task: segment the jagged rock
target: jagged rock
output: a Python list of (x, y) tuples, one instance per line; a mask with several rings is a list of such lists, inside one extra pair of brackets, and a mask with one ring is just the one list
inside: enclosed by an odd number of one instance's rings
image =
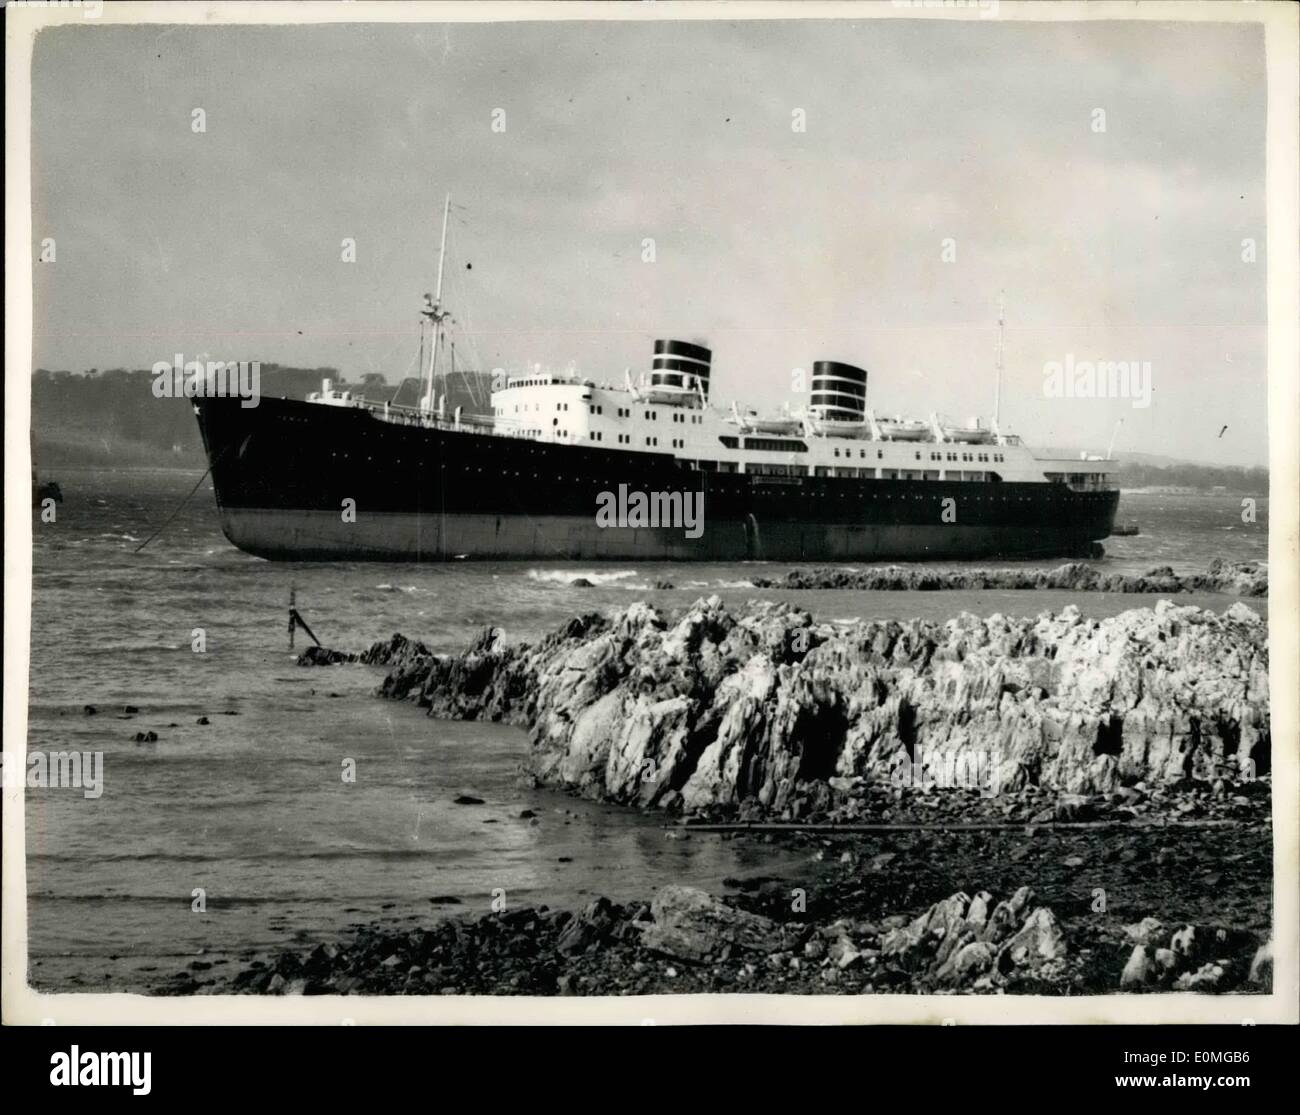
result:
[(1248, 931), (1236, 928), (1186, 924), (1168, 936), (1166, 948), (1158, 944), (1166, 932), (1160, 921), (1148, 916), (1139, 923), (1125, 927), (1126, 936), (1137, 943), (1120, 978), (1121, 987), (1144, 985), (1174, 991), (1216, 991), (1224, 989), (1225, 984), (1240, 985), (1246, 977), (1249, 955), (1257, 955), (1257, 939)]
[(781, 949), (783, 939), (781, 927), (770, 919), (730, 907), (697, 888), (671, 885), (660, 889), (651, 904), (652, 922), (642, 930), (641, 943), (648, 948), (685, 961), (703, 963), (727, 946), (747, 952), (770, 953)]
[(1169, 566), (1156, 567), (1141, 575), (1108, 574), (1081, 562), (1071, 562), (1050, 570), (999, 569), (945, 570), (893, 566), (864, 569), (816, 568), (809, 570), (794, 570), (777, 579), (755, 578), (754, 585), (761, 588), (808, 589), (845, 589), (857, 591), (919, 591), (987, 589), (1012, 590), (1043, 590), (1052, 589), (1122, 593), (1226, 593), (1255, 597), (1268, 595), (1268, 565), (1258, 562), (1229, 563), (1216, 558), (1204, 573), (1180, 576)]
[(993, 901), (993, 896), (984, 890), (977, 893), (971, 902), (966, 914), (966, 920), (968, 924), (978, 931), (982, 931), (987, 924), (989, 913), (989, 903)]
[(1124, 932), (1140, 945), (1153, 945), (1156, 939), (1164, 927), (1158, 919), (1148, 916), (1140, 922), (1124, 927)]
[(880, 955), (924, 980), (929, 979), (939, 984), (969, 986), (982, 977), (1004, 982), (1013, 977), (1030, 974), (1052, 974), (1066, 953), (1064, 938), (1051, 910), (1040, 906), (1021, 922), (1021, 915), (1032, 900), (1031, 888), (1021, 887), (1011, 899), (998, 903), (989, 914), (988, 908), (993, 896), (981, 891), (974, 900), (960, 892), (932, 905), (927, 911), (905, 925), (892, 928), (881, 941)]
[(615, 911), (609, 900), (602, 897), (593, 901), (582, 912), (567, 923), (561, 933), (556, 946), (558, 952), (567, 955), (578, 954), (607, 937), (614, 925)]
[(820, 622), (782, 602), (754, 602), (734, 614), (713, 596), (674, 618), (643, 602), (615, 614), (579, 616), (535, 644), (508, 643), (500, 629), (490, 628), (461, 654), (437, 655), (398, 636), (366, 653), (393, 663), (379, 694), (415, 700), (436, 717), (511, 722), (531, 730), (527, 769), (536, 781), (602, 799), (685, 810), (732, 809), (747, 819), (808, 817), (876, 786), (897, 785), (899, 770), (917, 771), (941, 785), (967, 785), (974, 775), (990, 793), (1014, 793), (1034, 784), (1063, 794), (1042, 819), (1086, 817), (1097, 794), (1133, 795), (1132, 784), (1159, 787), (1191, 778), (1211, 783), (1253, 764), (1266, 770), (1270, 740), (1267, 626), (1254, 610), (1238, 602), (1221, 615), (1164, 601), (1102, 620), (1086, 619), (1074, 607), (1028, 619), (964, 614), (945, 623), (882, 621), (845, 628)]
[(831, 945), (828, 951), (829, 958), (839, 969), (845, 969), (858, 962), (862, 958), (862, 954), (847, 936), (839, 936)]
[(1224, 976), (1224, 969), (1222, 965), (1210, 962), (1205, 964), (1194, 972), (1185, 972), (1177, 978), (1174, 984), (1174, 989), (1178, 991), (1211, 991), (1217, 989)]
[(1182, 929), (1175, 932), (1170, 939), (1170, 949), (1183, 961), (1192, 958), (1198, 946), (1195, 927), (1188, 924)]
[(1006, 971), (1014, 967), (1034, 968), (1046, 962), (1058, 960), (1064, 955), (1065, 949), (1064, 939), (1058, 924), (1051, 910), (1045, 907), (1038, 907), (1026, 920), (1019, 932), (1004, 945), (998, 956), (999, 971)]
[(1121, 974), (1120, 983), (1121, 988), (1145, 985), (1150, 977), (1151, 971), (1147, 947), (1142, 944), (1137, 944), (1133, 951)]
[(296, 664), (300, 666), (327, 666), (357, 662), (359, 656), (316, 645), (312, 645), (306, 648), (296, 659)]
[(1267, 985), (1271, 985), (1273, 977), (1273, 958), (1274, 948), (1273, 943), (1271, 939), (1259, 947), (1251, 962), (1249, 972), (1249, 980), (1253, 983)]
[(953, 953), (937, 975), (941, 981), (959, 983), (969, 983), (990, 970), (994, 964), (995, 958), (992, 948), (986, 941), (970, 941)]

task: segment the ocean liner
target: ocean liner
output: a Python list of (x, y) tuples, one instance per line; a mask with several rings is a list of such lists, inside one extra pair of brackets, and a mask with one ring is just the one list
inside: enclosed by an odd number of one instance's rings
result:
[[(446, 216), (436, 295), (427, 296), (421, 320), (420, 391), (416, 406), (358, 397), (327, 382), (304, 400), (263, 398), (252, 408), (237, 399), (199, 395), (193, 400), (210, 466), (223, 532), (234, 545), (254, 555), (277, 560), (423, 561), (497, 559), (780, 561), (917, 560), (1086, 555), (1111, 533), (1119, 497), (1109, 457), (1040, 457), (993, 421), (877, 416), (868, 405), (868, 371), (830, 359), (813, 363), (806, 406), (769, 415), (712, 404), (713, 352), (699, 341), (656, 340), (648, 373), (611, 383), (539, 369), (495, 377), (488, 414), (446, 407), (445, 373), (439, 374), (450, 316), (442, 303)], [(615, 500), (623, 513), (614, 522), (600, 512)], [(698, 508), (699, 522), (683, 523), (681, 511)]]

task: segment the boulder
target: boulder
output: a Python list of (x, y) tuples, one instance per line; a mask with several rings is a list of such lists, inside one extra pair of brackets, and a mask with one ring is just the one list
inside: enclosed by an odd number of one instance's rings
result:
[(732, 950), (764, 954), (778, 951), (782, 946), (783, 937), (780, 925), (770, 919), (733, 908), (697, 888), (672, 885), (663, 888), (655, 895), (650, 908), (652, 920), (642, 931), (641, 942), (647, 948), (686, 961), (702, 963), (718, 955), (729, 945)]
[(1165, 927), (1158, 919), (1149, 916), (1144, 918), (1138, 923), (1132, 924), (1124, 927), (1125, 934), (1140, 945), (1152, 946)]
[(1026, 919), (1022, 927), (1002, 948), (998, 956), (999, 971), (1006, 972), (1013, 968), (1034, 969), (1047, 962), (1059, 960), (1065, 955), (1064, 939), (1052, 910), (1040, 906)]
[(580, 913), (569, 921), (561, 932), (556, 945), (557, 951), (564, 955), (575, 955), (585, 951), (591, 946), (600, 942), (609, 936), (616, 923), (616, 911), (608, 899), (602, 897), (593, 901)]
[(1121, 974), (1120, 983), (1121, 988), (1139, 987), (1146, 984), (1151, 974), (1151, 967), (1146, 946), (1142, 944), (1137, 944), (1134, 949)]
[(1273, 978), (1273, 943), (1271, 939), (1259, 947), (1251, 961), (1249, 972), (1249, 982), (1271, 987)]

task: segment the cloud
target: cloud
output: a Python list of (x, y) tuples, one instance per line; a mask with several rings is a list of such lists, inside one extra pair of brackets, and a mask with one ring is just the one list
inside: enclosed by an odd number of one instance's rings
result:
[[(1070, 352), (1153, 361), (1158, 402), (1143, 415), (1143, 450), (1198, 457), (1236, 453), (1243, 464), (1266, 459), (1264, 344), (1264, 68), (1259, 28), (1218, 25), (803, 20), (284, 28), (54, 28), (39, 36), (33, 73), (35, 235), (59, 238), (59, 264), (37, 273), (36, 364), (53, 367), (149, 366), (163, 351), (245, 343), (250, 358), (402, 373), (422, 293), (433, 287), (443, 192), (457, 200), (448, 291), (464, 326), (463, 358), (495, 367), (540, 361), (618, 380), (624, 367), (645, 368), (653, 336), (692, 334), (714, 344), (718, 393), (766, 404), (784, 399), (791, 369), (834, 357), (870, 367), (872, 400), (883, 410), (989, 411), (997, 291), (1007, 291), (1007, 410), (1031, 440), (1106, 443), (1114, 417), (1102, 404), (1061, 414), (1040, 396), (1041, 364)], [(1243, 439), (1207, 446), (1197, 424), (1213, 411), (1231, 412)], [(1258, 263), (1241, 262), (1242, 238), (1259, 240)], [(357, 240), (357, 263), (340, 262), (341, 238)], [(205, 134), (189, 129), (194, 106), (208, 113)], [(655, 240), (655, 263), (641, 262), (644, 239)], [(505, 110), (506, 131), (491, 130), (493, 109)], [(1106, 132), (1092, 130), (1095, 109), (1106, 111)], [(807, 131), (791, 128), (795, 108), (805, 113)]]

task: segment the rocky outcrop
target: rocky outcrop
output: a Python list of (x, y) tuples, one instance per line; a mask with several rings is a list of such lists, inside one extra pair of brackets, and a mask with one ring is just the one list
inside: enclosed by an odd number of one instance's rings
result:
[(1155, 917), (1146, 917), (1139, 923), (1125, 927), (1125, 935), (1135, 942), (1120, 975), (1120, 988), (1126, 990), (1214, 992), (1246, 983), (1265, 988), (1271, 986), (1272, 968), (1257, 963), (1259, 955), (1269, 948), (1267, 944), (1255, 951), (1255, 939), (1251, 934), (1234, 928), (1185, 925), (1171, 932)]
[(1000, 902), (987, 892), (951, 894), (919, 913), (809, 921), (787, 911), (782, 920), (747, 911), (692, 887), (663, 887), (650, 902), (622, 905), (597, 897), (579, 913), (528, 907), (439, 922), (430, 928), (372, 924), (355, 927), (350, 938), (245, 961), (239, 971), (197, 979), (198, 962), (176, 976), (169, 993), (191, 994), (198, 990), (268, 994), (661, 994), (667, 992), (868, 993), (957, 993), (1108, 994), (1121, 991), (1268, 992), (1272, 973), (1263, 963), (1250, 964), (1259, 940), (1243, 931), (1188, 926), (1172, 935), (1169, 949), (1139, 943), (1119, 976), (1107, 959), (1124, 951), (1081, 920), (1065, 924), (1024, 885)]
[(1149, 594), (1220, 593), (1259, 598), (1268, 595), (1268, 571), (1265, 563), (1251, 562), (1231, 563), (1215, 558), (1204, 574), (1179, 575), (1169, 566), (1156, 567), (1138, 576), (1104, 572), (1082, 562), (1071, 562), (1048, 571), (1031, 568), (935, 570), (897, 566), (862, 569), (827, 567), (792, 571), (777, 579), (755, 579), (758, 588), (809, 589), (844, 589), (860, 591), (932, 591), (961, 589), (1036, 590), (1059, 590)]
[(993, 895), (982, 891), (972, 898), (960, 892), (937, 904), (905, 926), (890, 931), (881, 942), (880, 955), (894, 961), (926, 982), (942, 985), (991, 988), (1013, 977), (1030, 975), (1049, 980), (1063, 974), (1066, 949), (1062, 933), (1051, 910), (1041, 906), (1030, 910), (1033, 894), (1029, 887), (1021, 887), (1010, 899), (994, 904)]
[(338, 665), (358, 662), (358, 655), (335, 650), (318, 645), (308, 646), (296, 659), (296, 664), (305, 667)]
[(395, 634), (387, 642), (377, 642), (360, 654), (343, 652), (317, 645), (308, 647), (296, 660), (298, 666), (329, 666), (343, 664), (360, 664), (378, 666), (388, 666), (395, 675), (415, 668), (426, 662), (432, 654), (422, 643), (411, 640), (400, 634)]
[(379, 689), (383, 696), (416, 700), (435, 717), (505, 721), (531, 730), (527, 768), (539, 782), (599, 798), (689, 811), (728, 810), (789, 817), (892, 784), (922, 780), (995, 794), (1037, 785), (1064, 794), (1116, 794), (1194, 779), (1216, 785), (1268, 771), (1269, 742), (1267, 625), (1255, 610), (1237, 602), (1221, 614), (1165, 601), (1103, 620), (1086, 619), (1073, 607), (1032, 618), (962, 615), (943, 624), (915, 621), (832, 626), (783, 603), (753, 602), (735, 614), (713, 596), (674, 618), (642, 602), (612, 616), (578, 617), (536, 644), (508, 644), (499, 628), (488, 629), (462, 654), (435, 655), (398, 637), (369, 653), (389, 653), (394, 667)]

